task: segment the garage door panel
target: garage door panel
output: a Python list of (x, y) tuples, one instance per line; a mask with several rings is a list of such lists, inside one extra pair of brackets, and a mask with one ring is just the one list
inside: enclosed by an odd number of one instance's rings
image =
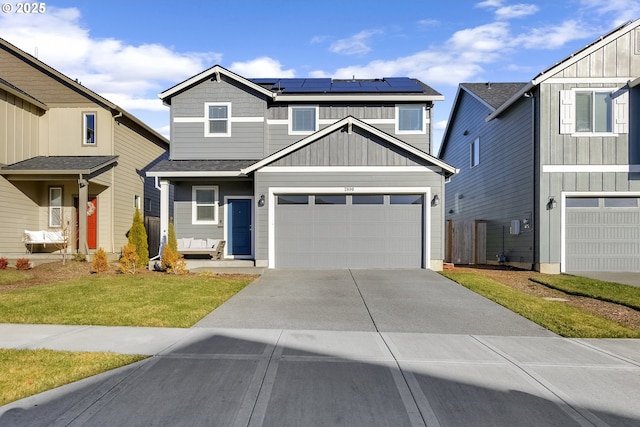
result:
[[(351, 200), (345, 204), (313, 204), (314, 198), (310, 197), (310, 205), (276, 205), (275, 224), (276, 267), (287, 268), (421, 268), (423, 261), (423, 206), (418, 204), (410, 205), (390, 205), (388, 196), (381, 197), (359, 198), (359, 202), (373, 201), (377, 203), (359, 204), (351, 204)], [(384, 203), (378, 204), (381, 199)]]
[(640, 271), (640, 209), (627, 207), (608, 207), (602, 200), (594, 205), (600, 207), (576, 208), (568, 207), (566, 214), (565, 236), (566, 266), (565, 270), (569, 272), (590, 271)]

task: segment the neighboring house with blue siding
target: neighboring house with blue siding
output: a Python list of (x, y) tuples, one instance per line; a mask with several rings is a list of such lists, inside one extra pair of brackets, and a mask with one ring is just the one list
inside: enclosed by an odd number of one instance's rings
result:
[(447, 261), (464, 264), (504, 262), (516, 266), (550, 273), (596, 271), (640, 271), (640, 119), (640, 20), (624, 24), (534, 77), (529, 83), (464, 83), (459, 86), (439, 154), (442, 160), (458, 168), (460, 172), (446, 185)]
[(442, 204), (445, 179), (455, 172), (454, 168), (430, 155), (432, 135), (431, 117), (434, 103), (444, 97), (417, 79), (393, 78), (364, 80), (300, 79), (247, 79), (217, 65), (159, 94), (170, 109), (171, 131), (170, 159), (157, 164), (147, 174), (159, 180), (162, 197), (161, 227), (164, 236), (169, 222), (169, 190), (174, 189), (174, 223), (177, 237), (185, 248), (194, 239), (225, 240), (225, 259), (250, 259), (255, 265), (273, 268), (313, 268), (404, 267), (441, 269), (444, 255), (444, 214)]

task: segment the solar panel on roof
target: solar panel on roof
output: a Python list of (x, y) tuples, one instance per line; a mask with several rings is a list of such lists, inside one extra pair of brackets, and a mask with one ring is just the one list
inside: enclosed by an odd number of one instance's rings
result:
[(331, 79), (329, 78), (319, 78), (315, 79), (306, 79), (303, 85), (303, 87), (330, 87), (331, 83)]

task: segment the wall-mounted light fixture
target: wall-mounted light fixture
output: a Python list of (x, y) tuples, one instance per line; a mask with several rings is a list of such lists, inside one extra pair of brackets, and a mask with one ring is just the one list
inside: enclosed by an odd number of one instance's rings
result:
[(557, 201), (556, 201), (554, 196), (549, 196), (547, 206), (547, 210), (549, 210), (553, 209), (557, 207)]
[(467, 131), (466, 129), (463, 133), (464, 136), (467, 136), (469, 133), (468, 129)]
[(258, 201), (258, 205), (259, 207), (263, 207), (265, 204), (265, 196), (266, 195), (262, 194), (259, 199)]
[(440, 202), (438, 194), (435, 194), (432, 199), (431, 202), (431, 206), (433, 207), (438, 206)]
[(454, 214), (456, 212), (452, 209), (451, 209), (447, 212), (450, 214)]

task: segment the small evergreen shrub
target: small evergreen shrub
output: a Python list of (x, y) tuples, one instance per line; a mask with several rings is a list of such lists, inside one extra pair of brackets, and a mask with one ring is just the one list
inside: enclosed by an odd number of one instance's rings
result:
[(95, 253), (93, 257), (92, 264), (92, 271), (98, 273), (108, 271), (109, 267), (107, 255), (104, 249), (101, 246)]
[(144, 224), (143, 218), (138, 209), (136, 209), (133, 219), (132, 227), (129, 231), (128, 242), (133, 245), (137, 254), (137, 268), (144, 268), (148, 265), (149, 261), (148, 238)]
[(4, 257), (0, 258), (0, 270), (3, 270), (7, 268), (8, 264), (8, 259)]
[(161, 270), (169, 273), (178, 274), (184, 274), (188, 273), (186, 266), (186, 262), (184, 259), (171, 245), (167, 244), (163, 249), (163, 252), (161, 258)]
[(175, 228), (173, 222), (169, 222), (168, 231), (167, 245), (172, 247), (173, 250), (177, 252), (178, 250), (177, 240), (175, 232)]
[(25, 271), (30, 269), (31, 267), (29, 259), (25, 258), (20, 258), (16, 260), (16, 269)]
[(73, 256), (73, 260), (76, 262), (86, 262), (87, 260), (87, 258), (85, 254), (81, 253), (75, 253)]
[(122, 248), (122, 253), (120, 259), (119, 265), (119, 269), (122, 273), (129, 274), (135, 274), (137, 266), (139, 262), (139, 258), (136, 252), (136, 248), (133, 244), (129, 243)]

